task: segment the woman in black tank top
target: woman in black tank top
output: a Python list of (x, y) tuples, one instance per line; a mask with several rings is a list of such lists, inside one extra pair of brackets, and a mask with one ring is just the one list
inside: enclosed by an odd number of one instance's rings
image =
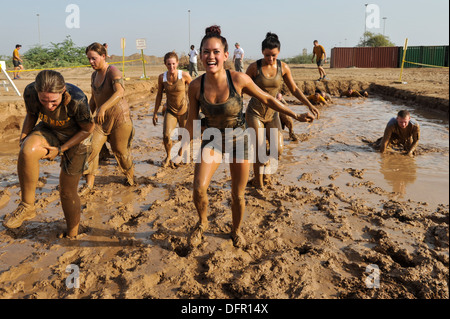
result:
[[(206, 70), (206, 74), (193, 80), (189, 87), (189, 115), (186, 127), (192, 140), (194, 128), (194, 120), (198, 119), (200, 108), (205, 115), (207, 127), (212, 128), (217, 128), (222, 134), (229, 129), (242, 129), (242, 102), (241, 98), (244, 93), (254, 97), (275, 110), (286, 114), (300, 121), (311, 121), (315, 118), (310, 113), (296, 114), (273, 97), (259, 89), (247, 75), (239, 72), (225, 70), (224, 63), (229, 57), (227, 40), (221, 36), (220, 26), (213, 26), (206, 29), (206, 34), (202, 41), (200, 48), (200, 57)], [(202, 149), (202, 154), (195, 165), (193, 199), (199, 216), (199, 220), (189, 237), (189, 244), (193, 248), (201, 244), (203, 232), (207, 230), (208, 226), (207, 212), (208, 208), (208, 201), (207, 190), (213, 175), (222, 161), (222, 153), (211, 147), (207, 144)], [(249, 176), (250, 160), (244, 157), (239, 159), (235, 157), (230, 160), (230, 170), (232, 182), (231, 190), (232, 200), (232, 226), (231, 237), (236, 248), (245, 246), (245, 240), (240, 230), (245, 208), (245, 202), (244, 195)]]

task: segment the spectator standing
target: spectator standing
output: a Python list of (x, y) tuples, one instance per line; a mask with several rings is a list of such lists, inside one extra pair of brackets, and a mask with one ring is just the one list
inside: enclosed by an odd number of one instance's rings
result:
[(14, 75), (14, 79), (20, 79), (19, 73), (18, 71), (24, 69), (22, 64), (23, 60), (20, 57), (19, 51), (23, 45), (17, 44), (13, 52), (13, 57)]
[(244, 67), (243, 63), (244, 55), (244, 50), (241, 48), (239, 43), (236, 43), (235, 46), (236, 49), (234, 51), (233, 61), (235, 66), (235, 70), (238, 72), (244, 72)]
[(191, 78), (194, 73), (196, 78), (198, 76), (198, 72), (197, 61), (198, 51), (196, 50), (194, 45), (191, 45), (190, 49), (192, 50), (189, 53), (189, 76), (190, 74)]

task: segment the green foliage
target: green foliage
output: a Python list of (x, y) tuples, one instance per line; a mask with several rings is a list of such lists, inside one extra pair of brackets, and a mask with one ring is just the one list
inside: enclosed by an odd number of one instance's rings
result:
[(310, 64), (313, 57), (313, 55), (311, 54), (304, 55), (300, 54), (291, 58), (283, 59), (282, 61), (288, 64)]
[(86, 56), (84, 47), (77, 47), (69, 35), (62, 43), (51, 43), (50, 47), (46, 48), (41, 46), (36, 46), (30, 49), (23, 55), (24, 67), (28, 69), (39, 68), (49, 68), (66, 67), (82, 65), (87, 65), (88, 63)]
[(387, 36), (381, 34), (377, 34), (370, 32), (365, 32), (363, 38), (361, 38), (359, 44), (356, 46), (361, 47), (390, 47), (395, 46), (395, 44), (391, 42)]

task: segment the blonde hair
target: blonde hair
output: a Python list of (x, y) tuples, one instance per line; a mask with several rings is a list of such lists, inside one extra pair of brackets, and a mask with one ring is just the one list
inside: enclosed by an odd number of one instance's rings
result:
[(66, 87), (65, 81), (62, 75), (58, 72), (51, 70), (44, 70), (39, 72), (35, 80), (35, 88), (37, 92), (58, 93), (63, 93)]

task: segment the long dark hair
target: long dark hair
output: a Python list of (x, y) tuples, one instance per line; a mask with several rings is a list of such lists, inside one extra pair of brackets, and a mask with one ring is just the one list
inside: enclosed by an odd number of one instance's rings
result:
[(262, 45), (262, 51), (266, 50), (264, 49), (269, 49), (271, 50), (275, 48), (281, 49), (281, 44), (279, 40), (277, 35), (274, 33), (269, 32), (266, 34), (266, 38), (263, 40)]
[(220, 40), (221, 40), (222, 44), (224, 47), (224, 52), (228, 52), (228, 44), (226, 38), (224, 38), (221, 34), (221, 30), (220, 26), (214, 25), (205, 29), (205, 35), (203, 38), (201, 42), (200, 49), (200, 53), (201, 55), (203, 45), (205, 41), (211, 38), (216, 38)]

